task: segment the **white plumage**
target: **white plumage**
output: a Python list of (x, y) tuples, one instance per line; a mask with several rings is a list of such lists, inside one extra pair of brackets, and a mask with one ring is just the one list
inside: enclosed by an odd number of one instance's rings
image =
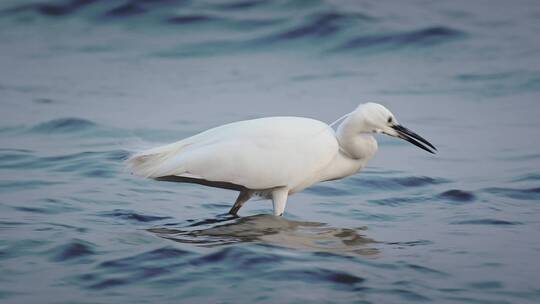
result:
[[(240, 194), (230, 213), (235, 214), (254, 193), (261, 193), (273, 199), (275, 215), (283, 215), (288, 195), (302, 190), (318, 182), (341, 178), (358, 172), (374, 154), (377, 148), (377, 144), (371, 133), (376, 132), (402, 137), (394, 128), (399, 126), (389, 111), (379, 104), (369, 103), (360, 106), (354, 111), (348, 114), (336, 133), (328, 124), (313, 119), (297, 117), (271, 117), (235, 122), (214, 128), (177, 142), (137, 153), (128, 159), (128, 164), (134, 174), (150, 178), (182, 182), (188, 182), (223, 188), (238, 190)], [(412, 133), (418, 141), (419, 136), (409, 131), (408, 141)], [(425, 143), (434, 148), (427, 141), (420, 139)]]

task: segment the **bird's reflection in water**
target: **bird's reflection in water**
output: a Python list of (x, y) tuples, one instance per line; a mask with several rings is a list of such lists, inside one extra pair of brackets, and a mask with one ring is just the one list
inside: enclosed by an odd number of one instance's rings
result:
[(328, 252), (340, 254), (354, 254), (366, 256), (374, 256), (380, 251), (373, 247), (377, 242), (372, 239), (366, 237), (362, 234), (367, 228), (333, 228), (324, 223), (296, 221), (269, 215), (259, 215), (244, 217), (238, 217), (223, 215), (216, 218), (199, 221), (193, 221), (189, 225), (172, 224), (147, 230), (161, 237), (182, 243), (196, 244), (200, 246), (216, 246), (237, 243), (245, 243), (249, 242), (267, 244), (303, 250), (322, 252)]

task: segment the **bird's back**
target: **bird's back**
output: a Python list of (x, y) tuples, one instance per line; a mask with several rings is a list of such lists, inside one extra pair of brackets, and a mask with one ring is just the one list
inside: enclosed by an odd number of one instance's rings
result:
[(324, 123), (313, 119), (296, 117), (271, 117), (237, 122), (217, 127), (172, 144), (141, 152), (127, 160), (135, 173), (141, 175), (153, 178), (172, 175), (193, 177), (213, 181), (230, 182), (251, 189), (267, 189), (283, 186), (291, 188), (307, 182), (310, 178), (316, 180), (316, 175), (327, 166), (338, 153), (339, 147), (333, 130)]

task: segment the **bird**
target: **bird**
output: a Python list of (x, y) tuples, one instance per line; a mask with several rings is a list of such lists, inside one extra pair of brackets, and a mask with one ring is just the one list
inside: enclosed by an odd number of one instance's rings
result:
[[(380, 133), (405, 140), (430, 153), (435, 154), (436, 148), (424, 138), (398, 123), (394, 115), (381, 104), (370, 102), (361, 104), (330, 125), (324, 122), (310, 118), (285, 116), (260, 118), (234, 122), (213, 128), (176, 142), (135, 153), (126, 160), (132, 174), (162, 181), (189, 183), (238, 191), (239, 194), (229, 213), (236, 216), (244, 204), (254, 196), (272, 199), (274, 216), (283, 216), (286, 207), (288, 196), (301, 191), (317, 183), (344, 178), (360, 172), (375, 154), (379, 146), (373, 134)], [(340, 122), (336, 130), (331, 127)]]

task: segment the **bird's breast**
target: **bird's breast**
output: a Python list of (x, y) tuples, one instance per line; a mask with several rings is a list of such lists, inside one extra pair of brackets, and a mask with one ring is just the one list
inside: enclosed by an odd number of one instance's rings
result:
[(353, 159), (349, 157), (340, 151), (336, 156), (330, 163), (315, 174), (291, 187), (291, 193), (299, 192), (317, 183), (326, 181), (335, 180), (347, 177), (352, 175), (360, 171), (364, 167), (367, 162), (367, 159)]

